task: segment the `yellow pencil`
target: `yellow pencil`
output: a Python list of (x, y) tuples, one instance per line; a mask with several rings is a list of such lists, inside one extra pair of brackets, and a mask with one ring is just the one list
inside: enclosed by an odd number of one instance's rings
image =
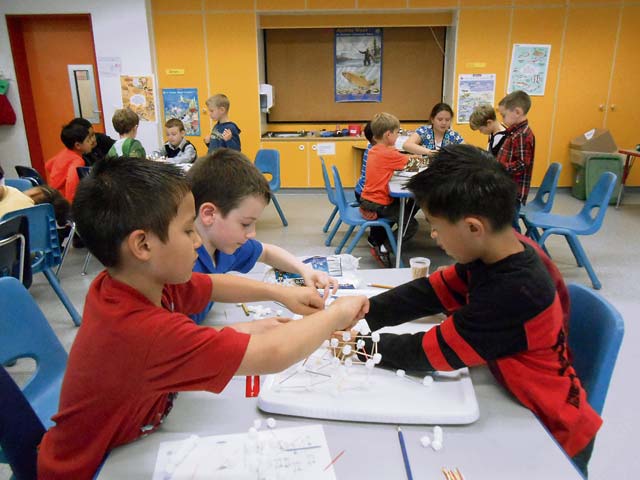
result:
[(393, 286), (386, 285), (374, 283), (369, 283), (368, 286), (378, 288), (387, 289), (391, 289), (396, 288)]
[(241, 303), (240, 305), (244, 312), (246, 316), (250, 316), (250, 313), (247, 307), (244, 303)]

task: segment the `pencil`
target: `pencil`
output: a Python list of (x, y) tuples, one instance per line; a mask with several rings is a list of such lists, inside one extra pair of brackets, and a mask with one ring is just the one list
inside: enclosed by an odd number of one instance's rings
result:
[(399, 441), (403, 457), (404, 464), (408, 480), (413, 480), (411, 469), (407, 452), (403, 434), (399, 425), (397, 428)]
[(391, 289), (395, 288), (395, 287), (387, 285), (374, 283), (369, 283), (368, 286), (378, 288), (387, 289)]
[(337, 454), (331, 462), (325, 467), (323, 471), (325, 471), (335, 463), (345, 452), (345, 450), (342, 450), (341, 452)]
[(250, 316), (250, 313), (247, 307), (244, 303), (241, 303), (240, 305), (244, 312), (246, 316)]

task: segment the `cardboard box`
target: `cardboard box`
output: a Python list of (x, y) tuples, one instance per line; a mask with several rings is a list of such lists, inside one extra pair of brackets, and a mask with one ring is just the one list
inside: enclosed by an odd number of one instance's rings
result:
[(609, 153), (613, 152), (617, 152), (618, 148), (611, 134), (608, 130), (604, 129), (595, 128), (573, 139), (570, 144), (570, 149), (575, 150), (594, 152), (605, 152)]

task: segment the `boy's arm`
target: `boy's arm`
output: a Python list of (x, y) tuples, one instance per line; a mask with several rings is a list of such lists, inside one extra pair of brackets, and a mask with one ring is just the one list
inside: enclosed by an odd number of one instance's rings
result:
[(195, 159), (197, 155), (195, 148), (192, 144), (187, 144), (183, 152), (178, 152), (175, 158), (167, 159), (176, 164), (181, 163), (192, 163)]
[(324, 340), (329, 338), (334, 331), (347, 329), (354, 325), (367, 312), (368, 302), (365, 296), (353, 296), (339, 298), (327, 309), (305, 317), (300, 320), (291, 322), (269, 329), (264, 333), (252, 335), (243, 359), (235, 375), (242, 375), (276, 373), (283, 370), (297, 361), (301, 360), (309, 355), (319, 347)]
[(515, 173), (528, 171), (533, 161), (534, 153), (533, 145), (529, 138), (525, 137), (522, 135), (518, 135), (513, 138), (511, 159), (509, 163), (506, 167), (509, 173)]
[(78, 176), (76, 168), (79, 167), (84, 166), (84, 160), (79, 160), (77, 161), (73, 161), (67, 171), (67, 174), (65, 182), (65, 188), (64, 197), (71, 203), (73, 199), (80, 180)]
[(262, 301), (270, 300), (279, 302), (294, 313), (303, 314), (309, 314), (324, 308), (324, 301), (314, 288), (302, 287), (287, 287), (279, 285), (266, 283), (235, 275), (223, 274), (209, 274), (213, 284), (211, 300), (227, 303)]
[(235, 125), (231, 125), (227, 128), (231, 131), (231, 137), (229, 140), (225, 140), (224, 144), (225, 147), (240, 151), (240, 140), (239, 135), (240, 131)]
[(315, 270), (310, 266), (303, 263), (289, 252), (275, 245), (262, 243), (263, 250), (258, 260), (280, 270), (299, 274), (303, 277), (305, 284), (310, 287), (323, 288), (330, 287), (333, 293), (337, 292), (338, 285), (338, 281), (324, 272)]

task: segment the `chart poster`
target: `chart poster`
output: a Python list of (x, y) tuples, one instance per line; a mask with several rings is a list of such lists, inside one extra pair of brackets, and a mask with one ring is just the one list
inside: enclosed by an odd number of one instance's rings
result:
[(458, 80), (457, 124), (469, 123), (469, 118), (475, 107), (481, 103), (488, 103), (494, 106), (495, 95), (496, 74), (460, 74)]
[(545, 91), (550, 55), (551, 45), (533, 44), (514, 44), (513, 48), (508, 87), (507, 92), (510, 93), (517, 90), (522, 90), (533, 96), (543, 96)]
[(173, 117), (183, 122), (187, 136), (197, 136), (201, 135), (200, 124), (199, 109), (198, 92), (196, 88), (173, 88), (171, 89), (162, 89), (165, 122)]
[(340, 28), (335, 30), (335, 102), (382, 102), (382, 28)]
[(143, 76), (121, 75), (120, 77), (122, 100), (123, 108), (129, 108), (138, 114), (141, 121), (152, 122), (156, 122), (155, 99), (155, 93), (153, 76)]

